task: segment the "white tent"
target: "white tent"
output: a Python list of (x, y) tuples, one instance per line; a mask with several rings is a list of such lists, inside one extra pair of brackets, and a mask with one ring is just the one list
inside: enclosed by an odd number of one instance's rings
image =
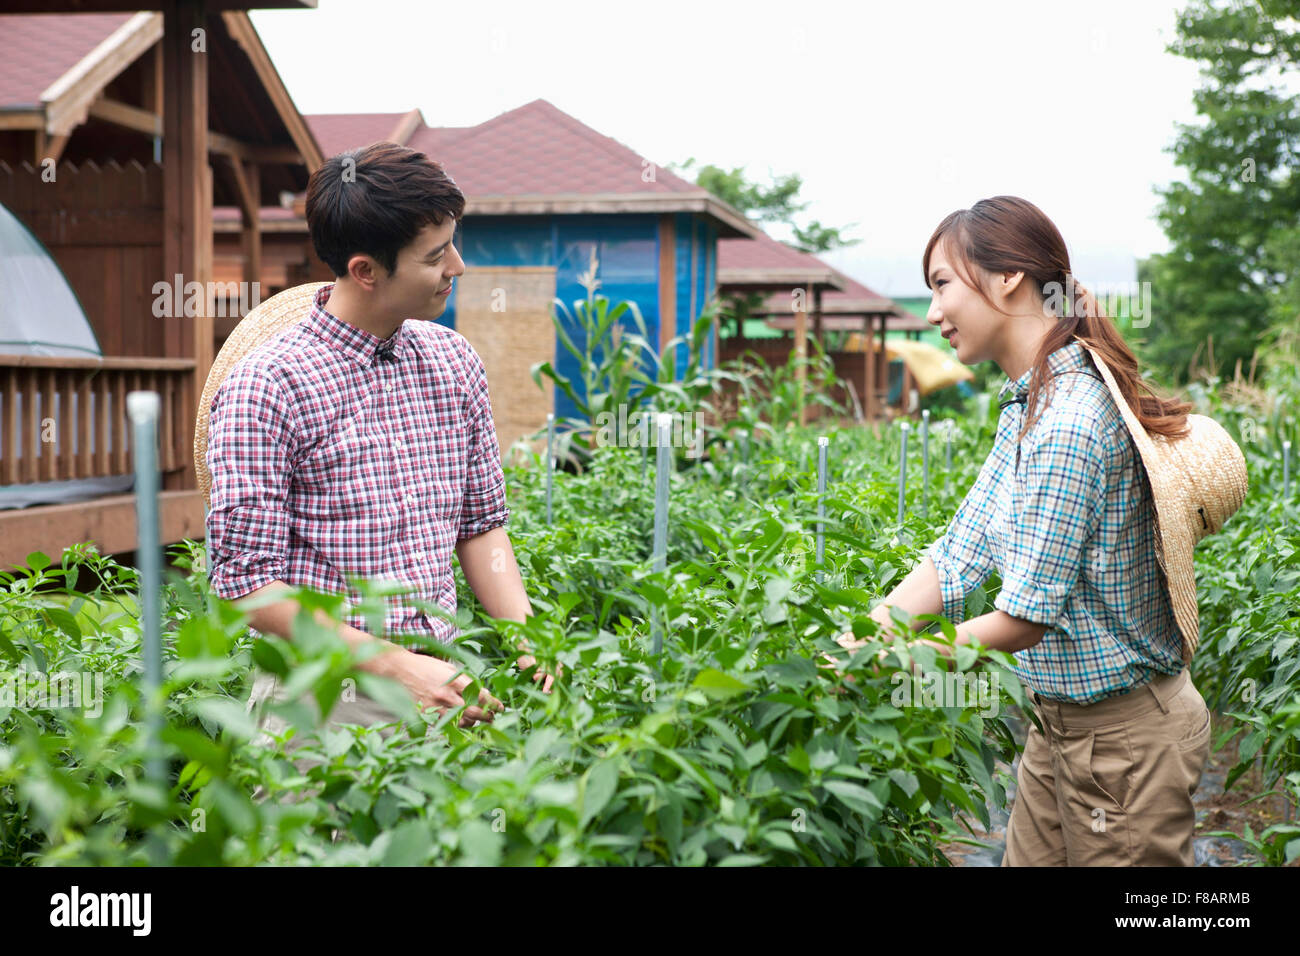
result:
[[(76, 356), (98, 356), (102, 354), (92, 328), (76, 296), (59, 267), (42, 244), (6, 207), (0, 204), (0, 353), (14, 355)], [(129, 490), (133, 485), (133, 475), (0, 486), (0, 509), (82, 500)], [(40, 407), (41, 396), (37, 395), (37, 418), (60, 418), (57, 394), (54, 408), (48, 413)], [(22, 395), (18, 395), (18, 448), (22, 448)], [(0, 437), (7, 419), (0, 394)], [(70, 439), (77, 445), (76, 429), (68, 429)], [(74, 397), (71, 419), (75, 421), (78, 413)]]
[(0, 353), (60, 356), (67, 355), (98, 356), (102, 354), (92, 328), (76, 296), (59, 267), (40, 241), (4, 206), (0, 204)]

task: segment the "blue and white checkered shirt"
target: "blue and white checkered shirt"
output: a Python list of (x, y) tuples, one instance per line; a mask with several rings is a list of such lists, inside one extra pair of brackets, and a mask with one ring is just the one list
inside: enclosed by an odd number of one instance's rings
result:
[(964, 618), (964, 597), (997, 571), (1003, 583), (993, 607), (1016, 617), (1048, 625), (1041, 642), (1016, 654), (1018, 679), (1045, 698), (1087, 704), (1121, 694), (1161, 674), (1176, 674), (1182, 669), (1181, 638), (1155, 552), (1154, 504), (1142, 462), (1113, 398), (1082, 346), (1073, 342), (1048, 356), (1056, 392), (1038, 420), (1017, 447), (1032, 370), (1002, 388), (999, 399), (1014, 388), (1015, 402), (1002, 411), (992, 451), (945, 533), (927, 550), (939, 574), (944, 615), (956, 624)]

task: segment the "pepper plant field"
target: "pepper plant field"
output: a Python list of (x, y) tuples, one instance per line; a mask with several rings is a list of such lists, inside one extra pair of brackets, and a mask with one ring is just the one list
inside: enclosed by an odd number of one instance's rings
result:
[[(103, 688), (98, 706), (0, 698), (0, 864), (186, 865), (312, 864), (947, 865), (939, 844), (969, 838), (963, 819), (988, 823), (986, 806), (1005, 806), (1008, 780), (994, 768), (1017, 752), (1004, 715), (1024, 701), (1008, 655), (959, 652), (955, 667), (993, 679), (995, 706), (940, 707), (895, 699), (905, 652), (899, 648), (875, 674), (876, 642), (851, 657), (833, 642), (846, 629), (871, 638), (870, 606), (904, 576), (946, 524), (990, 448), (998, 411), (961, 420), (954, 436), (952, 470), (945, 469), (942, 439), (930, 432), (930, 487), (922, 489), (920, 442), (910, 436), (905, 520), (898, 524), (899, 429), (769, 427), (771, 407), (708, 430), (703, 456), (672, 455), (666, 571), (652, 570), (654, 454), (619, 445), (594, 449), (581, 473), (556, 473), (549, 524), (542, 462), (509, 467), (510, 534), (536, 615), (523, 623), (486, 620), (460, 578), (460, 640), (446, 651), (507, 706), (492, 724), (460, 730), (454, 715), (416, 714), (401, 689), (358, 670), (344, 643), (301, 615), (293, 641), (251, 638), (240, 613), (208, 592), (202, 544), (186, 542), (164, 593), (164, 681), (154, 739), (140, 677), (141, 643), (136, 573), (82, 546), (0, 580), (0, 686), (36, 686), (57, 673), (95, 674)], [(1300, 799), (1300, 538), (1295, 507), (1281, 501), (1275, 434), (1244, 447), (1251, 476), (1251, 495), (1224, 531), (1198, 549), (1203, 641), (1192, 674), (1211, 706), (1248, 731), (1239, 769), (1261, 759), (1269, 783)], [(261, 745), (246, 707), (255, 665), (287, 676), (292, 691), (313, 694), (324, 709), (355, 686), (408, 716), (395, 734), (355, 726), (316, 733), (309, 707), (285, 705), (316, 766), (300, 774), (278, 744)], [(816, 436), (829, 437), (823, 577), (816, 564)], [(549, 696), (512, 667), (525, 637), (546, 669), (563, 663), (564, 675)], [(1264, 860), (1283, 864), (1300, 852), (1300, 826), (1284, 823), (1257, 837)], [(967, 601), (968, 616), (992, 606), (997, 577)], [(298, 592), (304, 605), (338, 612), (339, 597)], [(373, 611), (385, 600), (377, 583), (365, 589)], [(655, 622), (664, 629), (662, 654), (651, 653)], [(932, 650), (915, 652), (919, 667), (937, 668)], [(161, 780), (146, 771), (151, 753), (161, 759)], [(929, 630), (951, 635), (951, 624), (935, 617)], [(832, 651), (841, 662), (838, 675), (821, 656)], [(1214, 410), (1232, 431), (1230, 408)]]
[[(957, 416), (950, 469), (938, 428), (931, 432), (928, 486), (916, 429), (907, 446), (906, 512), (898, 523), (901, 428), (793, 424), (793, 368), (768, 369), (756, 378), (734, 372), (699, 373), (695, 341), (684, 380), (642, 378), (660, 411), (699, 408), (725, 376), (741, 385), (738, 407), (702, 432), (702, 455), (671, 449), (665, 570), (653, 563), (655, 457), (625, 443), (586, 449), (577, 472), (554, 472), (549, 521), (541, 456), (507, 467), (510, 535), (535, 615), (522, 623), (486, 619), (458, 572), (460, 640), (439, 647), (507, 706), (494, 722), (461, 731), (454, 714), (417, 713), (403, 689), (359, 670), (345, 643), (301, 614), (292, 640), (251, 636), (242, 613), (209, 593), (203, 545), (187, 540), (162, 593), (164, 684), (156, 698), (143, 695), (138, 573), (83, 545), (0, 577), (0, 865), (498, 864), (525, 865), (948, 865), (940, 845), (970, 838), (967, 820), (988, 825), (988, 806), (1006, 806), (1009, 779), (996, 768), (1018, 752), (1005, 715), (1024, 703), (1007, 654), (960, 649), (953, 667), (993, 689), (992, 697), (952, 707), (898, 694), (910, 667), (939, 670), (934, 650), (894, 648), (878, 671), (872, 605), (906, 574), (945, 527), (991, 447), (998, 413)], [(1235, 774), (1259, 762), (1268, 785), (1300, 798), (1300, 561), (1295, 507), (1282, 500), (1278, 443), (1289, 424), (1277, 418), (1243, 442), (1252, 485), (1242, 510), (1198, 551), (1203, 639), (1192, 673), (1211, 706), (1245, 734)], [(260, 740), (246, 705), (255, 666), (285, 676), (293, 697), (312, 695), (322, 710), (358, 688), (405, 717), (394, 733), (357, 726), (318, 731), (312, 707), (279, 704), (315, 765), (300, 774), (276, 740)], [(590, 416), (632, 400), (626, 359), (638, 336), (628, 336), (602, 359), (585, 356)], [(1252, 837), (1261, 860), (1282, 864), (1300, 852), (1300, 826), (1284, 822)], [(816, 438), (829, 438), (823, 564), (816, 563)], [(512, 666), (525, 638), (547, 671), (565, 667), (550, 696)], [(1209, 393), (1199, 401), (1237, 436), (1244, 414)], [(967, 618), (993, 606), (997, 575), (967, 599)], [(342, 597), (299, 591), (304, 608), (340, 613)], [(360, 583), (369, 610), (379, 614), (391, 584)], [(588, 304), (594, 332), (606, 332), (619, 311)], [(826, 394), (828, 362), (809, 367), (810, 395)], [(872, 642), (851, 656), (834, 643), (848, 629)], [(936, 616), (927, 629), (952, 638), (952, 624)]]

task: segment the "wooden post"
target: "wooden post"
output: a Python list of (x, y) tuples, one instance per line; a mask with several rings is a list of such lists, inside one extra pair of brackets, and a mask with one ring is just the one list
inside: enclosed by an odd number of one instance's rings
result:
[(261, 277), (262, 245), (260, 214), (260, 181), (259, 168), (256, 163), (242, 161), (237, 157), (231, 157), (230, 161), (235, 174), (240, 200), (242, 230), (241, 241), (244, 263), (243, 279), (248, 285), (249, 291), (247, 299), (241, 295), (241, 301), (254, 301), (252, 290)]
[(876, 400), (875, 351), (872, 330), (872, 321), (870, 315), (864, 315), (862, 339), (864, 350), (865, 378), (865, 394), (864, 398), (866, 419), (871, 422), (877, 418)]
[(674, 214), (664, 214), (660, 216), (658, 233), (659, 257), (658, 295), (659, 303), (659, 344), (661, 360), (672, 361), (675, 370), (675, 358), (663, 354), (668, 342), (676, 333), (676, 290), (675, 257), (676, 234)]
[(883, 414), (888, 407), (889, 373), (888, 361), (885, 350), (885, 343), (886, 321), (884, 314), (880, 315), (879, 346), (877, 355), (878, 369), (882, 395), (881, 408)]
[(798, 421), (801, 426), (806, 424), (805, 390), (806, 386), (806, 369), (803, 363), (807, 354), (807, 306), (805, 297), (797, 297), (799, 305), (794, 314), (795, 324), (794, 332), (795, 340), (795, 352), (797, 367), (796, 373), (797, 389), (796, 393), (798, 413)]
[[(164, 25), (163, 44), (164, 90), (163, 129), (163, 176), (164, 206), (163, 281), (198, 282), (205, 291), (202, 315), (157, 319), (149, 315), (127, 316), (125, 321), (164, 322), (165, 355), (172, 357), (193, 357), (196, 367), (184, 389), (183, 413), (186, 423), (195, 422), (198, 398), (212, 363), (214, 341), (210, 287), (212, 256), (212, 190), (208, 151), (208, 49), (210, 42), (203, 0), (169, 0), (163, 5)], [(166, 489), (196, 489), (197, 480), (191, 456), (186, 456), (181, 470), (166, 477)], [(114, 415), (122, 416), (118, 405)]]

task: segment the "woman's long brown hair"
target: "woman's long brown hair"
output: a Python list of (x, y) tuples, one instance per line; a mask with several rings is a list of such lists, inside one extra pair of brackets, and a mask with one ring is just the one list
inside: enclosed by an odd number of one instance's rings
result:
[(927, 244), (923, 258), (923, 271), (928, 288), (931, 252), (942, 239), (956, 274), (997, 311), (1002, 312), (989, 296), (972, 265), (991, 273), (1023, 272), (1043, 297), (1045, 310), (1057, 318), (1036, 356), (1027, 399), (1025, 422), (1020, 433), (1021, 440), (1050, 400), (1054, 384), (1048, 373), (1048, 356), (1078, 336), (1103, 357), (1130, 407), (1147, 432), (1177, 439), (1187, 434), (1187, 413), (1193, 408), (1192, 404), (1158, 396), (1141, 380), (1135, 355), (1090, 292), (1072, 276), (1067, 247), (1057, 227), (1036, 205), (1018, 197), (998, 196), (976, 202), (970, 209), (953, 212), (940, 223)]

